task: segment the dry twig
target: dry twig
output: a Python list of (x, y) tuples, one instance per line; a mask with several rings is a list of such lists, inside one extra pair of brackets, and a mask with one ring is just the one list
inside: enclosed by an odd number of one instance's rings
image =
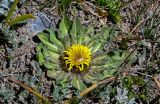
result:
[(85, 89), (85, 90), (80, 93), (80, 97), (83, 97), (84, 96), (94, 89), (100, 85), (109, 83), (110, 82), (116, 79), (116, 77), (112, 77), (108, 78), (97, 83), (95, 83), (91, 86), (90, 87)]
[[(11, 81), (15, 83), (21, 87), (27, 90), (31, 93), (38, 97), (40, 99), (44, 102), (50, 102), (48, 101), (50, 100), (46, 98), (37, 92), (32, 88), (29, 86), (24, 84), (18, 80), (15, 79), (10, 77), (5, 77), (10, 81)], [(49, 103), (49, 104), (50, 104), (51, 103)]]

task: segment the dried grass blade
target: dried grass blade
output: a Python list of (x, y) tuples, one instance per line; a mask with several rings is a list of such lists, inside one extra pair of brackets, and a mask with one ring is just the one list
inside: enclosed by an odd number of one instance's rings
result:
[(17, 80), (13, 78), (7, 77), (8, 80), (13, 82), (25, 89), (29, 91), (29, 92), (33, 94), (43, 101), (47, 101), (48, 103), (49, 100), (37, 92), (32, 88), (27, 85), (24, 84), (18, 80)]
[(159, 88), (160, 90), (160, 81), (158, 81), (156, 77), (153, 77), (153, 78), (155, 81)]
[(109, 78), (108, 78), (99, 82), (94, 84), (88, 88), (87, 88), (83, 91), (80, 93), (80, 97), (83, 97), (84, 96), (94, 89), (100, 85), (109, 83), (110, 82), (116, 79), (116, 77), (111, 77)]

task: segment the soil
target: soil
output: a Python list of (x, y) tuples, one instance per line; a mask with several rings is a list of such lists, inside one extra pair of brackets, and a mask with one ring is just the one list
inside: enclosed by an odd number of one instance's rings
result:
[[(38, 92), (44, 96), (48, 97), (51, 101), (55, 101), (52, 94), (53, 87), (52, 80), (46, 76), (46, 70), (42, 67), (40, 67), (36, 57), (35, 46), (40, 42), (37, 37), (37, 33), (42, 31), (46, 28), (52, 27), (55, 30), (59, 26), (57, 25), (62, 17), (63, 16), (59, 13), (58, 6), (58, 1), (56, 0), (51, 1), (51, 0), (31, 0), (21, 5), (21, 7), (17, 9), (15, 15), (20, 14), (32, 13), (37, 16), (41, 20), (28, 20), (26, 24), (18, 27), (14, 32), (10, 34), (9, 43), (8, 41), (0, 43), (0, 49), (3, 49), (0, 52), (0, 86), (1, 92), (6, 96), (0, 95), (0, 104), (33, 104), (40, 103), (38, 99), (35, 96), (13, 82), (8, 80), (7, 77), (13, 78), (18, 80), (24, 83), (33, 88), (38, 90)], [(127, 35), (129, 33), (134, 29), (137, 24), (135, 18), (138, 14), (140, 10), (139, 9), (148, 5), (149, 5), (147, 11), (141, 15), (141, 19), (144, 19), (143, 26), (148, 25), (150, 19), (150, 15), (154, 13), (157, 6), (158, 8), (157, 12), (157, 19), (158, 21), (160, 16), (159, 13), (160, 13), (159, 3), (150, 5), (148, 4), (149, 0), (133, 0), (130, 2), (121, 9), (120, 13), (122, 17), (121, 22), (116, 25), (119, 28), (117, 37), (114, 38), (113, 44), (109, 44), (111, 45), (105, 49), (111, 49), (115, 47), (121, 47), (120, 45)], [(127, 69), (131, 71), (131, 72), (144, 71), (145, 65), (152, 64), (151, 62), (155, 63), (159, 61), (159, 42), (157, 39), (157, 43), (153, 43), (151, 39), (145, 39), (142, 33), (142, 26), (138, 26), (131, 34), (131, 38), (139, 38), (144, 41), (144, 45), (138, 48), (137, 54), (142, 54), (136, 57), (138, 57), (144, 54), (143, 49), (145, 47), (147, 52), (145, 56), (137, 59), (136, 63), (131, 66), (125, 67)], [(115, 22), (114, 24), (107, 16), (102, 18), (85, 9), (75, 2), (72, 2), (69, 7), (68, 14), (72, 20), (76, 16), (81, 20), (82, 24), (86, 25), (93, 24), (96, 32), (99, 32), (102, 25), (115, 26)], [(153, 88), (149, 90), (150, 96), (148, 103), (158, 104), (159, 100), (159, 88), (154, 80), (150, 78), (151, 88)], [(104, 103), (102, 102), (98, 102), (93, 99), (88, 97), (81, 102), (88, 104), (93, 104)], [(146, 74), (153, 75), (157, 75), (159, 71), (159, 64), (154, 64), (152, 72)], [(135, 44), (138, 40), (132, 40), (129, 42), (127, 42), (128, 48), (129, 51), (133, 50)], [(92, 4), (94, 2), (88, 0), (86, 1)], [(160, 34), (157, 31), (157, 38)], [(93, 9), (88, 7), (88, 9), (94, 10)], [(35, 22), (36, 26), (33, 26)]]

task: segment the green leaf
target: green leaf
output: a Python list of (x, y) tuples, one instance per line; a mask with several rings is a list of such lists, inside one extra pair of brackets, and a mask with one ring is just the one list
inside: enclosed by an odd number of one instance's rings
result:
[(97, 42), (95, 42), (93, 47), (92, 52), (93, 53), (97, 52), (100, 48), (101, 47), (101, 43)]
[(56, 81), (58, 81), (58, 82), (62, 80), (67, 80), (69, 76), (67, 75), (69, 74), (64, 71), (60, 70), (61, 71), (56, 71), (58, 76), (56, 77)]
[(80, 34), (78, 37), (77, 35), (77, 42), (78, 44), (82, 44), (83, 38), (82, 34), (81, 36)]
[(56, 79), (57, 75), (56, 71), (53, 69), (51, 70), (47, 70), (47, 76), (51, 78)]
[(46, 47), (44, 45), (43, 49), (44, 48), (42, 52), (44, 56), (45, 60), (46, 59), (51, 56), (48, 55), (48, 51)]
[(94, 53), (97, 51), (98, 51), (99, 48), (100, 50), (101, 44), (101, 43), (94, 41), (91, 42), (90, 41), (88, 45), (87, 45), (93, 54)]
[(93, 25), (89, 25), (85, 30), (85, 34), (89, 35), (93, 35), (94, 33), (94, 29)]
[(60, 55), (60, 54), (54, 52), (48, 51), (48, 55), (55, 60), (59, 60), (58, 59)]
[(95, 41), (89, 41), (88, 43), (87, 41), (87, 46), (88, 46), (90, 50), (92, 50), (95, 43)]
[(42, 64), (44, 61), (44, 57), (42, 53), (42, 49), (43, 45), (42, 44), (38, 44), (36, 47), (36, 52), (37, 52), (36, 56), (40, 64)]
[(85, 38), (85, 37), (89, 37), (86, 35), (85, 36), (84, 26), (81, 25), (83, 24), (80, 24), (80, 28), (79, 33), (77, 37), (77, 43), (79, 44), (83, 44), (81, 43), (86, 41)]
[(113, 69), (118, 67), (118, 66), (122, 63), (116, 60), (112, 60), (105, 63), (107, 64), (103, 65), (108, 69)]
[(63, 49), (60, 51), (64, 51), (64, 46), (61, 41), (56, 38), (55, 32), (50, 29), (49, 31), (50, 33), (49, 38), (50, 36), (50, 41), (54, 43), (58, 46), (59, 46), (59, 48)]
[(66, 8), (67, 10), (69, 5), (72, 1), (76, 1), (74, 0), (62, 0), (59, 6), (61, 11), (61, 12), (65, 12)]
[(104, 60), (104, 59), (108, 58), (108, 55), (105, 53), (97, 55), (92, 59), (92, 62), (96, 62), (100, 60)]
[(114, 52), (115, 54), (116, 55), (112, 56), (112, 59), (117, 60), (123, 60), (125, 57), (125, 53), (124, 51), (121, 55), (120, 52), (121, 51), (116, 51), (118, 52)]
[(103, 72), (101, 72), (103, 73), (98, 75), (98, 79), (101, 80), (114, 76), (114, 73), (118, 70), (116, 69), (107, 69), (105, 68)]
[(66, 35), (63, 40), (63, 42), (65, 49), (68, 49), (71, 45), (71, 41), (69, 35)]
[(83, 35), (81, 40), (81, 44), (90, 42), (91, 40), (91, 38), (89, 36), (85, 35)]
[(92, 83), (97, 79), (89, 74), (85, 74), (84, 79), (87, 83)]
[(68, 33), (69, 35), (70, 23), (70, 22), (67, 16), (64, 15), (60, 23), (59, 27), (60, 33), (60, 37), (63, 39)]
[(107, 28), (105, 28), (105, 30), (103, 34), (103, 39), (106, 40), (109, 38), (110, 30)]
[(53, 70), (59, 65), (52, 63), (51, 63), (47, 61), (46, 61), (43, 63), (46, 68), (49, 69)]
[(72, 83), (73, 87), (77, 88), (77, 89), (82, 91), (82, 90), (86, 88), (86, 86), (83, 82), (83, 81), (79, 79), (75, 76), (74, 77), (72, 81)]
[(12, 4), (7, 16), (5, 20), (7, 22), (9, 22), (11, 17), (12, 17), (13, 14), (19, 1), (20, 0), (14, 0), (14, 3)]
[(109, 77), (112, 77), (113, 75), (117, 70), (115, 69), (108, 69), (110, 70), (105, 70), (104, 69), (103, 74), (100, 79), (102, 80)]
[(80, 24), (81, 24), (78, 18), (74, 19), (71, 30), (70, 29), (70, 34), (74, 43), (77, 43), (77, 38), (80, 31)]
[(25, 21), (25, 20), (33, 18), (33, 19), (37, 18), (32, 14), (26, 14), (19, 16), (15, 17), (15, 19), (14, 19), (9, 22), (9, 26), (11, 26), (23, 21)]
[[(45, 62), (49, 62), (55, 64), (57, 64), (58, 66), (59, 62), (59, 54), (46, 49), (46, 47), (44, 47), (43, 54), (45, 61)], [(49, 67), (48, 69), (50, 69)]]
[(119, 22), (121, 19), (120, 13), (119, 12), (122, 6), (123, 6), (121, 1), (119, 0), (98, 0), (97, 2), (99, 6), (104, 6), (108, 8), (109, 17), (115, 22)]
[(48, 39), (47, 34), (43, 33), (39, 33), (38, 37), (42, 42), (43, 44), (47, 45), (48, 49), (49, 49), (55, 52), (58, 52), (58, 47), (55, 45), (50, 43)]

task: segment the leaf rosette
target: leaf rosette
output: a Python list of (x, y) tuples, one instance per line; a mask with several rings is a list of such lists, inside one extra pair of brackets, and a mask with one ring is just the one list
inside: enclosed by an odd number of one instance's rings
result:
[[(86, 27), (82, 25), (78, 19), (77, 18), (72, 21), (72, 22), (65, 16), (64, 16), (61, 21), (59, 25), (59, 30), (54, 32), (50, 29), (48, 29), (46, 33), (42, 32), (38, 34), (38, 38), (42, 41), (41, 42), (36, 48), (37, 54), (37, 58), (40, 64), (46, 67), (47, 69), (47, 76), (56, 80), (57, 81), (63, 80), (67, 80), (66, 84), (67, 83), (71, 83), (73, 87), (77, 88), (78, 90), (82, 90), (87, 87), (88, 84), (94, 83), (107, 77), (111, 77), (115, 71), (115, 67), (119, 64), (119, 60), (123, 59), (125, 55), (119, 55), (119, 52), (115, 53), (116, 54), (112, 57), (105, 53), (99, 54), (97, 54), (97, 52), (103, 49), (101, 42), (99, 42), (95, 39), (94, 32), (94, 28), (91, 26)], [(107, 28), (103, 35), (109, 36), (109, 33)]]

